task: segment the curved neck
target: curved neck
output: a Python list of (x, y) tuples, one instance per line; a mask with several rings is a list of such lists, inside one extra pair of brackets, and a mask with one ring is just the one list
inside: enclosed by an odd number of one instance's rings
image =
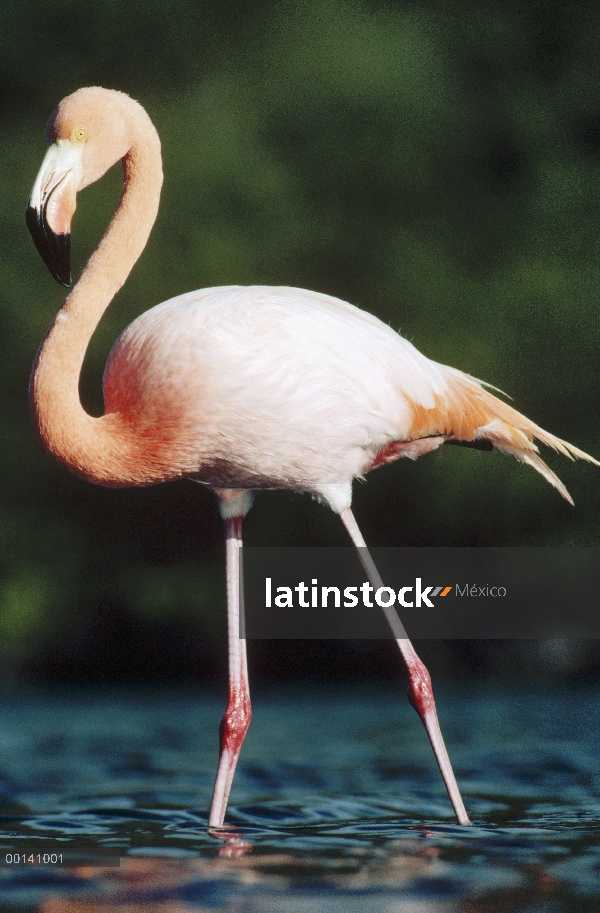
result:
[(34, 425), (43, 447), (77, 474), (91, 481), (107, 485), (139, 484), (131, 467), (135, 464), (135, 440), (118, 414), (92, 418), (82, 407), (79, 394), (79, 381), (83, 362), (89, 342), (104, 312), (124, 282), (144, 248), (157, 215), (162, 179), (162, 170), (159, 137), (146, 115), (135, 127), (132, 145), (123, 160), (124, 186), (119, 205), (105, 234), (90, 258), (49, 329), (37, 353), (30, 384), (30, 402)]

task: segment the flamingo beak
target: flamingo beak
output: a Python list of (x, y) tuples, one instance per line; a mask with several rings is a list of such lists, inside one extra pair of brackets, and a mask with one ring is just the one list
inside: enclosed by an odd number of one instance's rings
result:
[(81, 148), (77, 147), (69, 140), (59, 140), (48, 149), (30, 195), (26, 216), (26, 222), (37, 249), (55, 279), (68, 288), (71, 284), (70, 257), (70, 225), (76, 206), (76, 194), (81, 176)]

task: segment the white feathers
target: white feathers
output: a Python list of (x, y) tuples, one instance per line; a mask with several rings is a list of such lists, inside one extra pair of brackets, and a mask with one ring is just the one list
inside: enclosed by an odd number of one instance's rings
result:
[(374, 317), (335, 298), (298, 289), (262, 287), (225, 287), (195, 292), (167, 301), (143, 314), (117, 339), (106, 368), (104, 384), (106, 411), (128, 410), (147, 417), (150, 406), (155, 421), (157, 403), (177, 412), (196, 436), (199, 479), (226, 487), (283, 487), (320, 493), (328, 502), (348, 506), (339, 486), (348, 490), (352, 479), (366, 470), (381, 447), (407, 437), (412, 419), (409, 400), (433, 409), (435, 394), (442, 395), (446, 386), (441, 368), (420, 354), (412, 345)]

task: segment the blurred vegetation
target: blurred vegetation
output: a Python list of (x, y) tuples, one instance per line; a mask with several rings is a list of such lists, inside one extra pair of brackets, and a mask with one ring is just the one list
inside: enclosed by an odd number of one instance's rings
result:
[[(4, 676), (31, 675), (103, 675), (103, 657), (131, 633), (143, 632), (140, 653), (155, 639), (179, 656), (182, 674), (215, 662), (201, 635), (225, 631), (221, 527), (212, 495), (189, 481), (131, 492), (98, 489), (72, 477), (40, 451), (29, 425), (27, 387), (31, 361), (62, 296), (33, 248), (22, 214), (44, 152), (45, 120), (61, 98), (84, 84), (124, 89), (144, 103), (162, 135), (166, 179), (159, 219), (144, 255), (93, 338), (82, 380), (82, 397), (89, 411), (100, 412), (102, 367), (115, 336), (140, 312), (163, 299), (206, 285), (266, 283), (296, 285), (337, 295), (371, 311), (406, 335), (430, 358), (452, 364), (503, 389), (532, 420), (591, 453), (600, 455), (597, 298), (600, 191), (600, 5), (574, 2), (396, 2), (344, 0), (245, 3), (240, 0), (104, 0), (90, 5), (67, 0), (23, 0), (0, 9), (1, 219), (3, 243), (0, 295), (2, 412), (0, 651)], [(597, 469), (548, 457), (577, 502), (573, 510), (537, 474), (500, 455), (446, 448), (443, 453), (381, 469), (356, 489), (355, 508), (367, 540), (374, 545), (598, 545), (599, 490)], [(338, 519), (307, 497), (264, 492), (249, 517), (244, 533), (249, 544), (346, 545)], [(80, 269), (113, 212), (120, 188), (118, 170), (80, 196), (73, 237), (75, 267)]]

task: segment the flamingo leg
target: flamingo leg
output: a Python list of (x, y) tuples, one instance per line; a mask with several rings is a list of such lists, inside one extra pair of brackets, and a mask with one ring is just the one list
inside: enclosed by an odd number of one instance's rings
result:
[[(408, 699), (421, 718), (430, 741), (446, 787), (459, 823), (467, 826), (470, 822), (454, 774), (439, 724), (429, 672), (418, 656), (406, 634), (394, 607), (383, 607), (383, 611), (394, 635), (407, 669), (409, 677)], [(339, 514), (357, 550), (362, 564), (372, 585), (376, 590), (383, 585), (381, 578), (369, 553), (362, 535), (350, 508), (346, 508)]]
[(242, 516), (225, 518), (227, 605), (229, 658), (229, 693), (227, 706), (220, 726), (220, 754), (209, 819), (209, 827), (222, 827), (223, 825), (233, 778), (242, 744), (251, 720), (251, 707), (248, 678), (246, 650), (246, 641), (240, 638), (240, 549), (242, 545)]

